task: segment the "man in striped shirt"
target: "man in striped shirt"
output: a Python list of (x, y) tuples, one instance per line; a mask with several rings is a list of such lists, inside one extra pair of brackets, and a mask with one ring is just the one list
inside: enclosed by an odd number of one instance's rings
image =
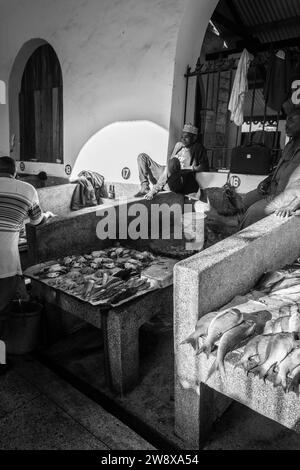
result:
[(18, 246), (19, 233), (24, 223), (25, 219), (29, 218), (31, 223), (35, 225), (41, 224), (53, 215), (49, 212), (43, 213), (40, 207), (36, 189), (31, 185), (16, 179), (16, 167), (15, 162), (11, 157), (0, 157), (0, 340), (1, 338), (1, 326), (4, 319), (4, 312), (14, 293), (17, 275), (22, 275)]

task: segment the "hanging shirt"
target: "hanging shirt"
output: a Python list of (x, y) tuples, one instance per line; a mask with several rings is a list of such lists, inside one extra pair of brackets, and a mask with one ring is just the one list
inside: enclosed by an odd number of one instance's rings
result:
[(267, 71), (267, 75), (265, 84), (264, 89), (264, 97), (266, 102), (269, 107), (278, 112), (280, 112), (281, 108), (283, 104), (287, 98), (290, 90), (291, 74), (291, 67), (289, 58), (284, 51), (280, 50), (275, 54), (271, 55), (268, 65)]
[(243, 109), (245, 94), (248, 89), (247, 73), (251, 60), (253, 60), (253, 56), (245, 49), (244, 49), (240, 58), (236, 72), (232, 90), (228, 108), (231, 112), (231, 116), (230, 118), (237, 126), (241, 126), (243, 123)]
[(0, 278), (12, 277), (18, 274), (22, 274), (18, 247), (19, 233), (25, 220), (29, 217), (32, 224), (37, 225), (42, 221), (43, 215), (39, 204), (37, 191), (32, 185), (15, 179), (10, 177), (0, 177)]

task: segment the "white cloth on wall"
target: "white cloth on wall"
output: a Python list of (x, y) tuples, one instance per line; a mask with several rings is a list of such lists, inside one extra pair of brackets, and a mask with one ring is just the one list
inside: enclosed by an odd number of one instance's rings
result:
[(247, 49), (244, 49), (239, 60), (238, 66), (236, 72), (232, 90), (228, 108), (231, 113), (231, 117), (230, 118), (237, 126), (241, 126), (243, 123), (243, 109), (245, 94), (248, 89), (248, 85), (247, 74), (250, 63), (253, 59), (253, 55), (248, 52)]

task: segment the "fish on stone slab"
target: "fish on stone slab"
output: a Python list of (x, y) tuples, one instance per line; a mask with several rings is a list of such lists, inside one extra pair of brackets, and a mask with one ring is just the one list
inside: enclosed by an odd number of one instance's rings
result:
[(195, 331), (189, 335), (186, 339), (181, 342), (180, 344), (191, 344), (191, 345), (197, 353), (199, 350), (199, 338), (207, 335), (208, 329), (209, 326), (211, 322), (218, 314), (218, 312), (211, 312), (201, 317), (198, 321), (195, 328)]
[(257, 344), (257, 348), (256, 355), (252, 356), (249, 361), (250, 361), (247, 368), (247, 375), (251, 372), (253, 368), (262, 363), (267, 359), (267, 353), (270, 341), (274, 335), (270, 334), (261, 334), (263, 335), (259, 335), (259, 340)]
[(253, 368), (252, 367), (251, 372), (259, 374), (259, 377), (265, 379), (268, 373), (268, 371), (279, 363), (294, 349), (300, 347), (300, 343), (298, 334), (293, 332), (294, 333), (279, 333), (274, 335), (270, 337), (269, 342), (266, 353), (267, 356), (264, 362), (261, 362)]
[(247, 320), (234, 327), (225, 332), (222, 336), (218, 346), (217, 355), (216, 359), (210, 369), (207, 379), (216, 371), (219, 370), (221, 374), (225, 375), (225, 368), (224, 361), (227, 354), (235, 349), (247, 338), (255, 334), (256, 322), (249, 320)]
[(279, 282), (284, 279), (285, 275), (284, 271), (274, 271), (265, 273), (260, 279), (257, 285), (256, 286), (257, 289), (262, 291), (266, 290), (268, 291), (269, 290)]
[(272, 334), (285, 332), (289, 332), (289, 326), (290, 316), (283, 316), (273, 320), (271, 320), (266, 323), (264, 330), (264, 334)]
[(265, 310), (261, 310), (252, 312), (246, 312), (242, 311), (244, 318), (244, 320), (250, 320), (255, 322), (256, 324), (256, 333), (259, 334), (263, 333), (266, 324), (271, 318), (272, 320), (272, 315), (270, 311), (266, 309), (263, 309)]
[(280, 385), (281, 384), (285, 392), (286, 392), (287, 388), (287, 377), (288, 373), (292, 372), (296, 367), (300, 365), (300, 349), (298, 348), (292, 351), (278, 364), (278, 368), (274, 384), (275, 387)]
[(249, 361), (255, 357), (258, 356), (258, 344), (262, 339), (263, 335), (256, 335), (248, 341), (246, 345), (242, 356), (239, 361), (235, 364), (235, 368), (241, 365), (245, 370), (247, 370), (249, 365)]
[(289, 332), (300, 332), (300, 314), (298, 310), (292, 314), (292, 315), (280, 317), (274, 320), (268, 321), (265, 326), (264, 330), (264, 334), (274, 333)]
[(216, 343), (226, 331), (227, 331), (243, 322), (243, 314), (239, 309), (235, 308), (230, 309), (225, 311), (220, 312), (217, 316), (213, 318), (208, 328), (207, 335), (201, 347), (196, 354), (200, 354), (201, 352), (205, 352), (208, 357)]
[(291, 288), (292, 287), (300, 284), (300, 280), (299, 277), (286, 277), (280, 281), (273, 286), (271, 290), (271, 293), (279, 291), (287, 288)]

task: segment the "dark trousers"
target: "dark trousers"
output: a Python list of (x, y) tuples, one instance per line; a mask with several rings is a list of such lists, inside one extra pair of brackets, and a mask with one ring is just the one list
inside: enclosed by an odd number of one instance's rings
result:
[(0, 340), (1, 338), (1, 326), (4, 320), (7, 313), (7, 308), (14, 295), (15, 290), (17, 282), (17, 276), (12, 276), (14, 277), (2, 278), (0, 280)]
[[(167, 184), (165, 185), (165, 189), (175, 192), (187, 193), (191, 192), (198, 191), (199, 187), (192, 173), (182, 175), (180, 163), (178, 158), (171, 158), (167, 164)], [(143, 153), (138, 156), (138, 165), (139, 177), (142, 191), (149, 191), (150, 189), (149, 183), (156, 184), (164, 172), (166, 167), (165, 165), (161, 165), (152, 160), (147, 154)]]
[(245, 208), (247, 209), (244, 215), (240, 225), (240, 230), (245, 228), (251, 225), (265, 217), (273, 213), (276, 208), (273, 202), (274, 197), (260, 194), (256, 188), (255, 190), (251, 191), (244, 196), (243, 200)]

